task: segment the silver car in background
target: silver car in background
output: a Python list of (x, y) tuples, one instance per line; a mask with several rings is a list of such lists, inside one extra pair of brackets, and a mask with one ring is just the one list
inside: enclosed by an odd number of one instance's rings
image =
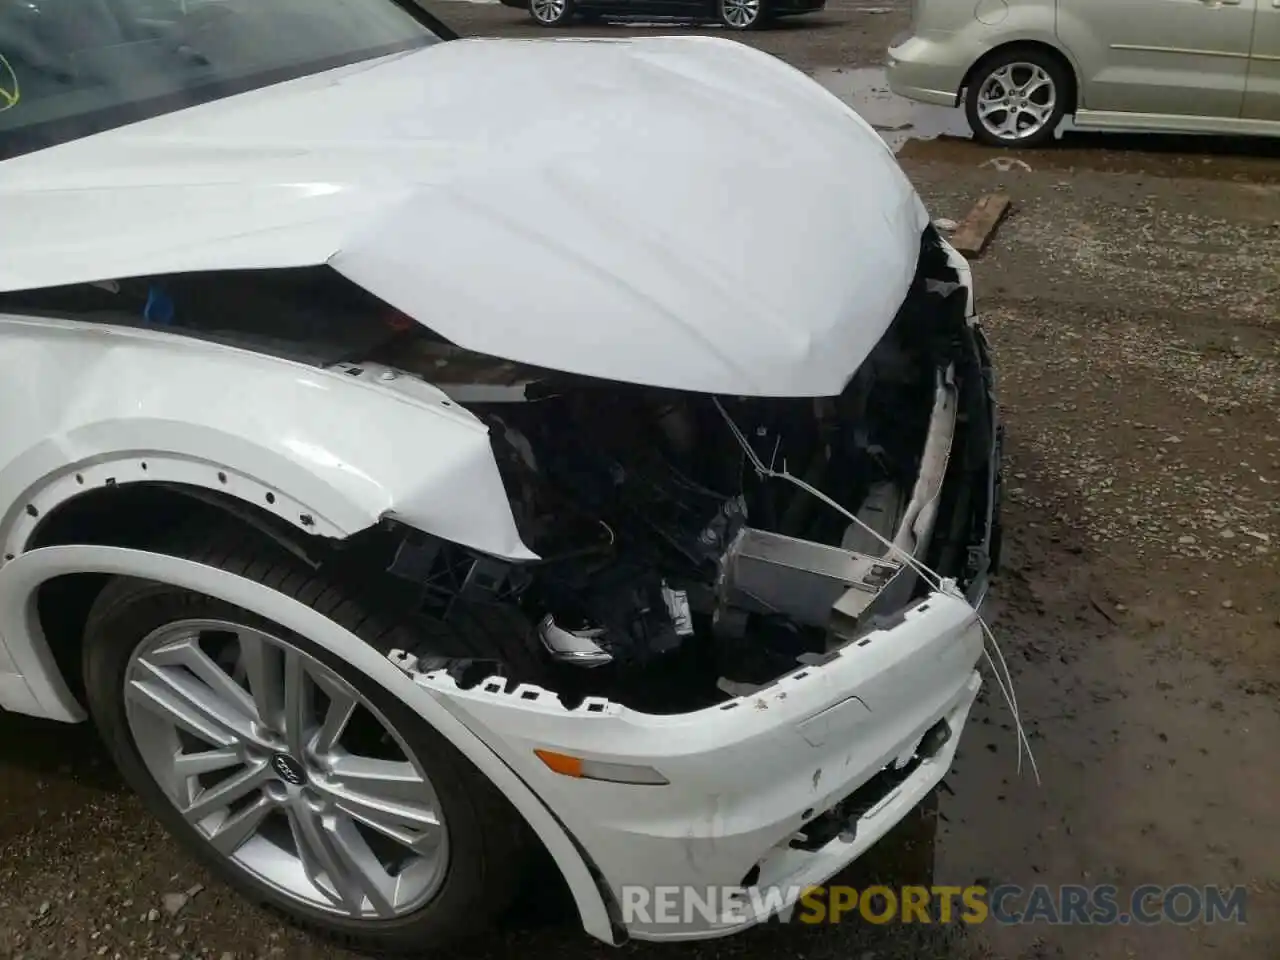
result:
[(978, 0), (973, 4), (951, 0), (914, 0), (911, 29), (890, 46), (888, 76), (892, 92), (910, 99), (948, 106), (963, 105), (977, 139), (998, 146), (1034, 146), (1052, 139), (1063, 117), (1072, 113), (1076, 128), (1185, 133), (1280, 135), (1280, 0)]

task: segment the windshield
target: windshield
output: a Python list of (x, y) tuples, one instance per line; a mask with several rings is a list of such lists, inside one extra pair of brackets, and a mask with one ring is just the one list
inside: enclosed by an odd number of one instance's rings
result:
[(139, 120), (336, 67), (420, 47), (440, 40), (442, 31), (430, 30), (431, 18), (393, 0), (0, 0), (0, 160)]

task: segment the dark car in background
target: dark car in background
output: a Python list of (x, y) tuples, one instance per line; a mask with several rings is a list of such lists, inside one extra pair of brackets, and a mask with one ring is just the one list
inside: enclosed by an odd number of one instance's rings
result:
[(701, 22), (718, 22), (732, 30), (754, 29), (777, 17), (815, 12), (824, 9), (827, 0), (500, 0), (504, 5), (527, 10), (536, 23), (549, 27), (564, 26), (578, 18), (586, 20), (623, 19), (671, 19)]

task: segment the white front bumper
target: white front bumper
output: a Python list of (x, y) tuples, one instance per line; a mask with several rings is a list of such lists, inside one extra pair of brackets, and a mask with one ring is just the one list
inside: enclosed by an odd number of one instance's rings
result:
[[(590, 698), (570, 712), (554, 694), (529, 685), (506, 691), (491, 681), (463, 691), (443, 672), (413, 676), (494, 750), (539, 796), (579, 843), (617, 905), (628, 887), (734, 887), (758, 866), (757, 886), (803, 886), (821, 883), (857, 857), (905, 816), (947, 772), (980, 682), (975, 669), (984, 642), (974, 609), (958, 597), (936, 593), (905, 612), (900, 621), (870, 634), (750, 695), (692, 713), (669, 716), (641, 714), (617, 704)], [(949, 722), (951, 738), (860, 818), (851, 839), (836, 838), (814, 851), (791, 849), (790, 838), (891, 763), (912, 756), (922, 736), (943, 717)], [(671, 781), (665, 786), (627, 785), (567, 777), (551, 772), (533, 753), (544, 748), (586, 759), (653, 767)], [(695, 911), (668, 924), (633, 918), (625, 925), (630, 936), (643, 939), (693, 939), (728, 934), (766, 918), (764, 910), (711, 921)]]

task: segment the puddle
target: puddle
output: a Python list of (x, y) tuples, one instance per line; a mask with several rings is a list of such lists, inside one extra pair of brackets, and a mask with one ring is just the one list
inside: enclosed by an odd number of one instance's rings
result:
[(823, 68), (812, 72), (813, 79), (858, 111), (901, 158), (914, 160), (953, 163), (967, 166), (990, 165), (998, 171), (1042, 170), (1141, 173), (1149, 176), (1280, 184), (1280, 138), (1210, 136), (1108, 132), (1100, 133), (1075, 130), (1069, 118), (1063, 122), (1054, 146), (1031, 150), (1005, 150), (987, 147), (974, 142), (963, 110), (912, 102), (890, 92), (883, 68)]
[(896, 154), (910, 141), (935, 139), (943, 137), (970, 139), (970, 129), (963, 114), (960, 110), (913, 102), (890, 92), (883, 68), (822, 68), (811, 74), (817, 82), (851, 106), (876, 129)]

